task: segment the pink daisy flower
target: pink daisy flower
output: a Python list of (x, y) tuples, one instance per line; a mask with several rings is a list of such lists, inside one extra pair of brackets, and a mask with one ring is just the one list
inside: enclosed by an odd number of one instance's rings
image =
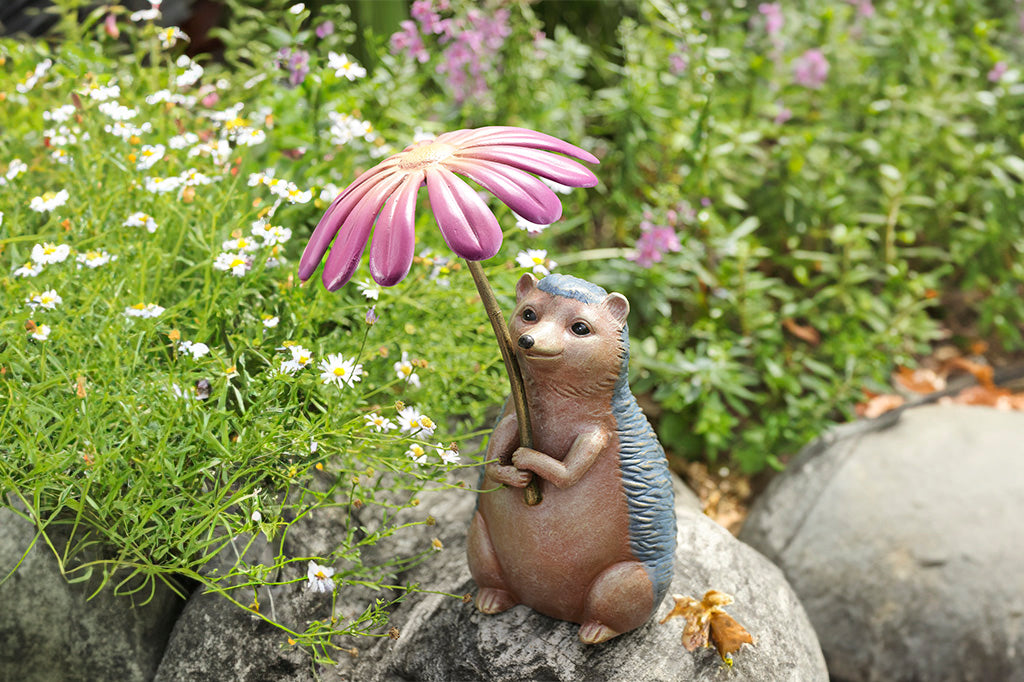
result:
[(394, 286), (408, 274), (414, 255), (415, 208), (419, 188), (425, 183), (431, 208), (446, 243), (459, 256), (474, 262), (494, 257), (502, 241), (502, 231), (497, 220), (477, 191), (458, 176), (463, 176), (495, 195), (517, 214), (534, 223), (549, 224), (561, 217), (562, 205), (557, 196), (538, 176), (567, 186), (586, 187), (597, 185), (597, 179), (589, 170), (566, 156), (596, 164), (596, 157), (575, 146), (551, 136), (523, 128), (498, 126), (447, 132), (434, 139), (415, 143), (362, 174), (330, 204), (310, 239), (299, 264), (299, 277), (305, 281), (315, 272), (330, 247), (323, 271), (323, 283), (328, 290), (337, 290), (352, 277), (373, 230), (369, 261), (370, 274), (379, 285)]

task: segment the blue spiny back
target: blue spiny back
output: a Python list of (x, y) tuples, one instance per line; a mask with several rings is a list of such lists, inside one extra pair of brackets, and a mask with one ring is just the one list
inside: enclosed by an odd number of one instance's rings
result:
[[(634, 555), (645, 567), (654, 587), (655, 605), (659, 604), (667, 593), (672, 579), (676, 541), (676, 523), (672, 482), (664, 452), (653, 430), (633, 396), (628, 383), (629, 342), (628, 325), (624, 325), (621, 334), (622, 357), (611, 405), (618, 426), (620, 468), (629, 511), (630, 546)], [(607, 294), (604, 289), (592, 283), (571, 276), (552, 274), (539, 281), (538, 288), (547, 293), (568, 297), (589, 305), (599, 304)]]

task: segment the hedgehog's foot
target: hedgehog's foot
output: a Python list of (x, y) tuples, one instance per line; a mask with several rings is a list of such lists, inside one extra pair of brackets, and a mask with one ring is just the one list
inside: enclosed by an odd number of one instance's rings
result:
[(581, 642), (590, 644), (602, 642), (639, 627), (645, 623), (653, 611), (653, 586), (643, 565), (634, 561), (623, 561), (608, 567), (593, 582), (586, 597), (579, 637)]
[(476, 607), (483, 613), (490, 615), (496, 614), (505, 611), (519, 603), (512, 594), (502, 589), (485, 587), (480, 589), (476, 599)]
[(469, 530), (467, 556), (470, 570), (476, 583), (480, 588), (475, 602), (477, 609), (486, 614), (497, 614), (514, 606), (519, 602), (507, 588), (501, 568), (494, 551), (489, 535), (486, 522), (479, 511), (475, 515)]
[(585, 644), (597, 644), (608, 640), (616, 636), (620, 633), (597, 621), (590, 620), (582, 624), (579, 631), (579, 640)]

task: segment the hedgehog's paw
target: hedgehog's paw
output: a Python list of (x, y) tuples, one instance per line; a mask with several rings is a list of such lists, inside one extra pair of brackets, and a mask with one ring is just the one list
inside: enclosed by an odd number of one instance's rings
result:
[(476, 600), (476, 606), (479, 611), (485, 614), (491, 615), (499, 613), (515, 606), (518, 602), (511, 593), (501, 589), (495, 588), (481, 588), (478, 593)]
[(606, 625), (595, 620), (591, 620), (582, 624), (579, 631), (579, 640), (585, 644), (595, 644), (603, 642), (615, 637), (620, 633), (612, 629)]

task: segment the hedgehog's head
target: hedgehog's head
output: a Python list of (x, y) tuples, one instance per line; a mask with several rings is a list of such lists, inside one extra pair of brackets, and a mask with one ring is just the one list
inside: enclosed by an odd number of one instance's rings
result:
[(539, 282), (532, 274), (525, 274), (517, 284), (517, 305), (510, 324), (510, 331), (523, 371), (536, 379), (543, 377), (576, 382), (583, 378), (597, 386), (614, 385), (622, 373), (628, 354), (626, 322), (629, 306), (627, 299), (619, 293), (608, 294), (604, 289), (584, 280), (565, 275), (550, 275)]

